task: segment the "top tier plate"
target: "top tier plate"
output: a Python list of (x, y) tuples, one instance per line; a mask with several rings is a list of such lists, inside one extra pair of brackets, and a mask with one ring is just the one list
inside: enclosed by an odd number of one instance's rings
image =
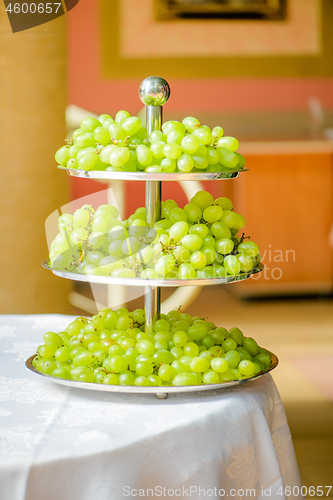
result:
[(96, 170), (88, 171), (67, 168), (58, 166), (59, 169), (67, 171), (68, 175), (75, 177), (108, 181), (109, 180), (128, 180), (151, 181), (189, 181), (212, 180), (221, 180), (237, 178), (240, 173), (247, 171), (250, 169), (243, 168), (237, 171), (219, 172), (194, 172), (184, 173), (180, 172), (170, 173), (159, 173), (137, 172), (123, 172), (101, 171)]

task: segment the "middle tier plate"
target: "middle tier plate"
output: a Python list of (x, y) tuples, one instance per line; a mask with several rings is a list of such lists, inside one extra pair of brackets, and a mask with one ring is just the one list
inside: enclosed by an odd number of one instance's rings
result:
[(202, 278), (188, 279), (151, 279), (151, 280), (139, 278), (125, 278), (96, 275), (89, 275), (60, 270), (52, 269), (49, 265), (49, 261), (43, 261), (42, 266), (46, 269), (50, 270), (57, 276), (76, 281), (103, 284), (109, 285), (116, 284), (130, 286), (172, 287), (189, 286), (197, 285), (201, 286), (225, 284), (241, 281), (249, 278), (253, 275), (261, 272), (264, 268), (263, 264), (259, 264), (248, 273), (242, 273), (236, 276), (231, 276), (220, 278), (212, 278), (206, 279)]
[(68, 175), (75, 177), (99, 180), (111, 181), (112, 180), (129, 180), (152, 181), (191, 181), (232, 179), (238, 177), (239, 173), (248, 171), (247, 167), (237, 171), (213, 172), (193, 172), (185, 173), (181, 172), (167, 173), (132, 172), (118, 172), (94, 170), (88, 171), (66, 168), (58, 165), (59, 169), (67, 171)]

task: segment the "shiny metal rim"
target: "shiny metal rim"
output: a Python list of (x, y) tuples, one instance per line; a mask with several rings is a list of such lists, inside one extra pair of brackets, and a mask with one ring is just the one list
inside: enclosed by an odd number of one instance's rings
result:
[(54, 270), (49, 265), (49, 261), (43, 261), (42, 266), (46, 269), (51, 271), (57, 276), (71, 280), (85, 282), (112, 285), (140, 286), (161, 287), (197, 286), (196, 285), (204, 286), (227, 284), (247, 279), (263, 270), (264, 266), (260, 264), (248, 273), (244, 273), (237, 276), (233, 276), (222, 278), (200, 279), (201, 278), (191, 279), (156, 279), (128, 278), (117, 278), (108, 276), (88, 275), (71, 272)]
[(75, 388), (92, 390), (95, 391), (124, 393), (139, 394), (145, 394), (149, 393), (163, 396), (170, 393), (198, 392), (210, 390), (226, 389), (251, 381), (255, 380), (276, 368), (279, 362), (277, 356), (273, 353), (270, 352), (272, 359), (272, 364), (268, 369), (250, 378), (216, 384), (185, 386), (174, 387), (174, 386), (147, 387), (127, 386), (108, 385), (75, 381), (53, 377), (40, 372), (33, 366), (32, 362), (36, 355), (36, 354), (27, 359), (25, 365), (31, 371), (55, 383), (66, 386)]
[(87, 171), (75, 169), (69, 169), (58, 165), (59, 169), (67, 171), (68, 175), (81, 178), (104, 180), (106, 181), (111, 180), (134, 180), (147, 181), (151, 180), (158, 181), (178, 181), (221, 180), (237, 178), (240, 173), (243, 172), (250, 170), (245, 168), (238, 171), (218, 172), (195, 172), (183, 173), (179, 172), (175, 173), (159, 173), (137, 172), (113, 172), (93, 170), (94, 171)]

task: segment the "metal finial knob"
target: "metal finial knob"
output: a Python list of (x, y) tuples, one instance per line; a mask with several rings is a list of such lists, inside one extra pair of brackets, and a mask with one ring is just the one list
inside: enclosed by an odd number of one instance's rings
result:
[(157, 76), (150, 76), (142, 81), (139, 88), (139, 95), (140, 99), (145, 105), (150, 106), (163, 106), (168, 100), (170, 96), (170, 88), (168, 82), (162, 78)]

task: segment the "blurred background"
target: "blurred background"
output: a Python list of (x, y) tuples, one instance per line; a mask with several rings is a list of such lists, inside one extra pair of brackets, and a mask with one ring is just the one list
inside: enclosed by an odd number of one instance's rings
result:
[[(186, 302), (189, 314), (201, 314), (217, 324), (228, 328), (236, 326), (278, 355), (280, 364), (273, 374), (284, 403), (291, 429), (303, 483), (308, 486), (331, 485), (333, 473), (333, 317), (332, 299), (333, 279), (333, 4), (330, 0), (149, 0), (81, 0), (67, 15), (33, 29), (13, 34), (2, 2), (0, 6), (0, 136), (1, 156), (0, 208), (1, 243), (0, 313), (42, 313), (85, 314), (97, 311), (94, 296), (100, 304), (107, 303), (106, 288), (91, 289), (54, 276), (40, 267), (48, 252), (45, 235), (45, 221), (49, 215), (72, 200), (93, 194), (102, 204), (107, 201), (106, 187), (112, 188), (123, 219), (144, 203), (144, 183), (118, 182), (109, 185), (70, 177), (56, 168), (54, 154), (84, 115), (105, 113), (114, 114), (122, 108), (133, 114), (142, 113), (142, 105), (138, 97), (138, 86), (145, 77), (155, 74), (164, 77), (171, 86), (171, 97), (164, 109), (164, 120), (195, 116), (202, 124), (223, 126), (225, 134), (237, 137), (249, 171), (235, 180), (201, 183), (215, 196), (228, 196), (246, 220), (246, 232), (260, 246), (265, 272), (242, 283), (196, 289)], [(173, 198), (182, 206), (186, 203), (187, 193), (182, 184), (170, 182), (163, 185), (163, 199)], [(129, 308), (142, 307), (144, 301), (114, 287), (113, 294), (121, 293)], [(173, 290), (162, 295), (165, 300)]]

